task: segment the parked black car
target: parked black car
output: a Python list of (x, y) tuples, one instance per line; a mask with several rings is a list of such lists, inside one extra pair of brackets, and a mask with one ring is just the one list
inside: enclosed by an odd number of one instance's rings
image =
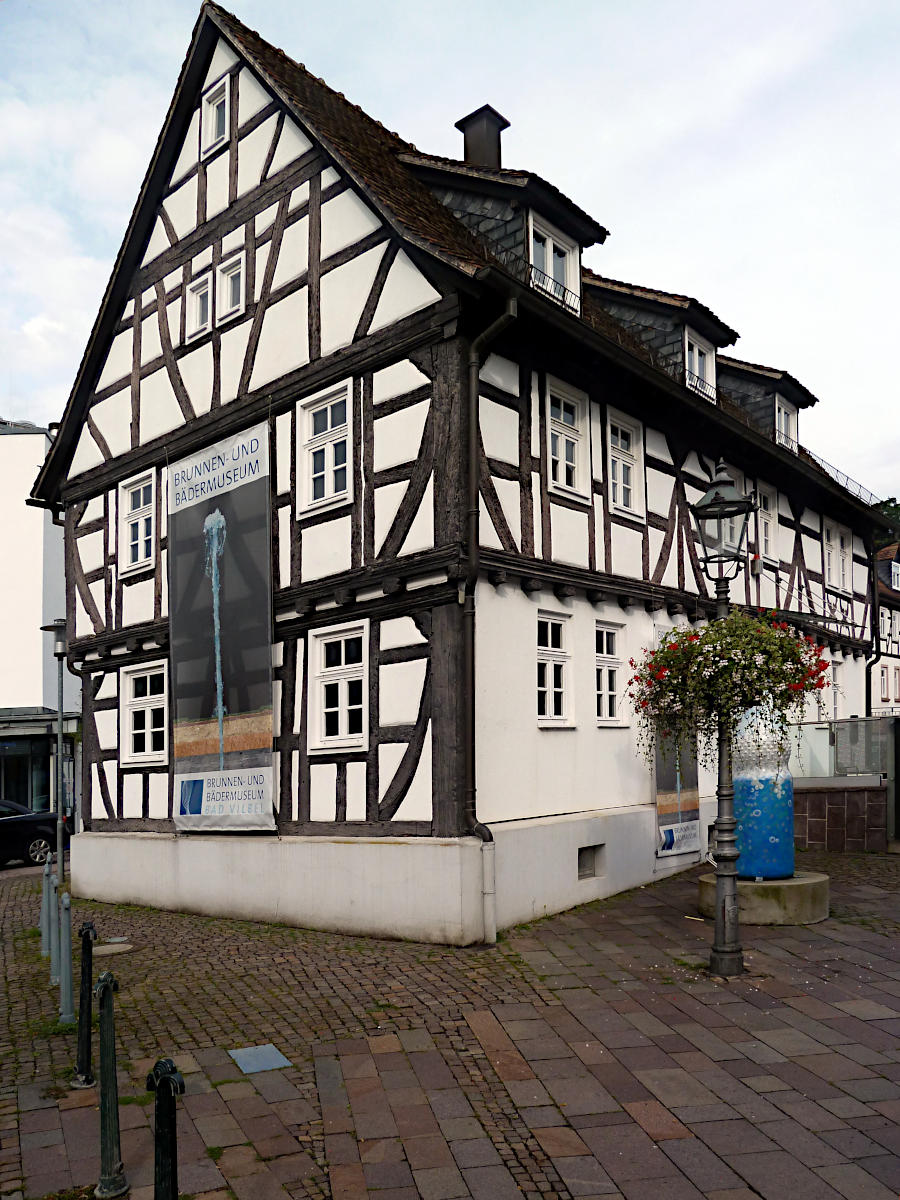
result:
[[(8, 800), (0, 800), (0, 865), (15, 860), (21, 860), (30, 865), (39, 865), (56, 846), (56, 815), (50, 811), (34, 812), (24, 806)], [(68, 843), (67, 832), (63, 842)]]

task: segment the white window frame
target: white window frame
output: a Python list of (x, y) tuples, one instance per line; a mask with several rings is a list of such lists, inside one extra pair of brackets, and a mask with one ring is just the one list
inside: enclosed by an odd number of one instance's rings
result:
[(692, 329), (686, 325), (684, 339), (685, 383), (687, 387), (714, 403), (717, 399), (716, 380), (716, 360), (715, 349), (711, 342), (700, 336)]
[(879, 612), (880, 634), (882, 640), (887, 641), (890, 637), (890, 611), (881, 605)]
[[(585, 394), (548, 375), (547, 382), (547, 444), (548, 486), (551, 491), (590, 502), (592, 485), (590, 439), (589, 400)], [(574, 410), (574, 425), (568, 425), (563, 417), (555, 418), (551, 415), (553, 400), (559, 401), (562, 412), (567, 404)], [(569, 486), (565, 478), (567, 464), (566, 443), (573, 445), (574, 457), (573, 466), (574, 484)], [(557, 479), (553, 478), (554, 460), (558, 463)], [(554, 438), (558, 439), (557, 444), (558, 454), (554, 455)]]
[(884, 704), (890, 701), (890, 683), (889, 668), (886, 666), (882, 666), (880, 671), (881, 681), (881, 700)]
[[(634, 518), (641, 519), (645, 513), (645, 485), (643, 459), (643, 427), (641, 423), (615, 409), (607, 408), (606, 419), (607, 459), (606, 465), (608, 502), (611, 511)], [(631, 507), (624, 505), (621, 499), (622, 473), (616, 463), (631, 466)], [(619, 446), (613, 446), (613, 426), (627, 430), (631, 435), (631, 451), (625, 451)], [(614, 486), (617, 492), (617, 499), (613, 498)]]
[(900, 635), (900, 614), (896, 610), (891, 612), (891, 637), (896, 640)]
[[(212, 276), (211, 271), (206, 271), (187, 285), (185, 320), (185, 341), (197, 338), (210, 331), (213, 326), (214, 299)], [(201, 321), (199, 311), (199, 297), (205, 291), (207, 295), (207, 314), (205, 322)]]
[[(216, 324), (223, 324), (243, 314), (246, 307), (246, 273), (245, 254), (242, 250), (239, 254), (231, 256), (217, 267), (216, 290)], [(230, 292), (232, 277), (236, 274), (240, 275), (240, 297), (237, 306), (226, 307), (225, 302)]]
[[(758, 484), (757, 493), (759, 502), (756, 514), (757, 542), (757, 552), (766, 562), (779, 563), (777, 548), (778, 514), (778, 494), (776, 490), (764, 484)], [(764, 508), (763, 501), (767, 501), (768, 507)], [(768, 540), (768, 549), (765, 548)]]
[(893, 669), (894, 683), (894, 700), (898, 703), (900, 703), (900, 667), (895, 666)]
[[(550, 297), (572, 311), (580, 313), (581, 299), (580, 276), (580, 246), (554, 226), (529, 210), (528, 233), (528, 260), (533, 269), (532, 284), (535, 289)], [(562, 294), (560, 286), (552, 275), (552, 261), (550, 272), (541, 272), (542, 278), (537, 275), (539, 269), (534, 259), (534, 237), (536, 233), (565, 254), (565, 282), (562, 286), (569, 295)]]
[[(369, 720), (368, 699), (369, 677), (369, 619), (356, 621), (309, 630), (307, 646), (308, 666), (308, 692), (307, 705), (308, 727), (308, 753), (313, 754), (353, 751), (366, 751), (369, 747)], [(345, 640), (358, 637), (362, 639), (361, 662), (330, 667), (325, 666), (325, 649), (328, 643)], [(346, 729), (346, 717), (350, 708), (349, 699), (343, 685), (356, 680), (361, 681), (362, 730), (358, 733), (349, 733)], [(335, 683), (339, 684), (339, 734), (330, 736), (325, 735), (325, 685)]]
[(797, 417), (798, 411), (796, 407), (785, 400), (777, 393), (775, 399), (775, 441), (795, 454), (798, 446)]
[(852, 576), (853, 566), (852, 539), (849, 529), (827, 519), (823, 521), (823, 576), (826, 587), (846, 595), (852, 594)]
[[(353, 390), (348, 380), (305, 399), (298, 409), (298, 475), (297, 496), (298, 514), (321, 511), (345, 505), (353, 501), (354, 432), (353, 427)], [(314, 432), (314, 418), (316, 413), (342, 400), (345, 404), (345, 422), (318, 434)], [(322, 472), (315, 471), (314, 453), (325, 450), (326, 491), (321, 498), (313, 498), (314, 479)], [(338, 492), (333, 490), (334, 474), (342, 465), (346, 471), (346, 488)], [(335, 464), (333, 446), (343, 440), (346, 446), (344, 464)]]
[[(169, 759), (169, 749), (168, 664), (164, 659), (153, 662), (121, 667), (119, 671), (119, 764), (125, 766), (167, 765)], [(139, 711), (149, 714), (151, 709), (157, 709), (161, 707), (164, 715), (163, 734), (163, 750), (132, 751), (132, 715)], [(134, 680), (140, 676), (156, 675), (160, 673), (163, 678), (163, 691), (161, 695), (157, 694), (136, 699), (133, 694)], [(148, 723), (145, 732), (149, 738), (152, 726)]]
[[(623, 657), (621, 639), (624, 632), (624, 625), (609, 622), (597, 621), (595, 627), (595, 676), (594, 681), (596, 722), (598, 727), (620, 727), (626, 724), (623, 711)], [(613, 716), (609, 714), (609, 671), (615, 671), (614, 710)], [(606, 712), (597, 712), (602, 697), (604, 702), (602, 706)], [(598, 634), (603, 636), (603, 650), (598, 643)], [(609, 636), (615, 638), (610, 652)], [(602, 676), (602, 686), (597, 686), (598, 676)]]
[(896, 562), (891, 562), (891, 580), (890, 585), (893, 591), (900, 591), (900, 563)]
[[(117, 565), (119, 577), (155, 569), (156, 561), (157, 522), (156, 513), (157, 491), (156, 472), (152, 469), (118, 484), (118, 538)], [(131, 532), (130, 526), (136, 521), (145, 522), (148, 518), (150, 522), (150, 553), (132, 564), (130, 560)], [(150, 500), (132, 511), (130, 507), (130, 499), (133, 492), (150, 486)], [(147, 539), (145, 527), (139, 534), (138, 541), (139, 546)]]
[[(201, 103), (200, 130), (200, 156), (204, 159), (229, 142), (230, 132), (230, 102), (231, 80), (230, 74), (226, 74), (203, 92)], [(215, 111), (220, 100), (224, 100), (224, 111), (225, 115), (224, 130), (221, 136), (216, 136), (212, 123), (215, 119)]]
[[(539, 610), (535, 628), (536, 661), (535, 698), (538, 728), (559, 728), (572, 727), (573, 719), (571, 666), (572, 656), (568, 644), (570, 614)], [(548, 645), (544, 646), (540, 644), (542, 622), (548, 624)], [(556, 626), (560, 632), (560, 646), (552, 646), (552, 630)], [(540, 712), (540, 693), (546, 693), (545, 713)], [(557, 693), (561, 698), (561, 713), (554, 712)]]

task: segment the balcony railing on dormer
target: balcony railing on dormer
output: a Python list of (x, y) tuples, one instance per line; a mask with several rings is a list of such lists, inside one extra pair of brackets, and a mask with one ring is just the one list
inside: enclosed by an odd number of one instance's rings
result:
[(713, 402), (717, 401), (717, 391), (716, 386), (704, 378), (689, 370), (685, 370), (685, 381), (687, 386)]
[(580, 313), (581, 307), (580, 296), (537, 268), (522, 255), (493, 245), (492, 252), (516, 278), (548, 296), (576, 315)]
[(781, 431), (774, 431), (771, 439), (778, 445), (787, 449), (801, 458), (814, 463), (849, 493), (869, 506), (879, 504), (880, 500), (875, 494), (841, 470)]

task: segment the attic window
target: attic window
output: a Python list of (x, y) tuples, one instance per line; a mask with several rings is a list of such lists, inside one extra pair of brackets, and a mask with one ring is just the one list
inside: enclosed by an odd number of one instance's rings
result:
[(893, 590), (900, 591), (900, 563), (895, 562), (891, 564), (891, 586)]
[(778, 444), (796, 453), (797, 449), (797, 410), (785, 401), (780, 396), (776, 396), (776, 440)]
[(547, 294), (574, 312), (580, 312), (579, 275), (579, 247), (547, 223), (532, 215), (530, 220), (531, 228), (530, 251), (531, 281), (535, 288)]
[(230, 76), (226, 76), (205, 92), (202, 98), (201, 127), (201, 156), (206, 156), (221, 146), (228, 140), (230, 84)]
[(244, 270), (244, 255), (242, 251), (239, 255), (229, 260), (218, 268), (217, 283), (217, 320), (221, 323), (243, 313), (245, 305)]
[(211, 274), (207, 272), (188, 286), (187, 293), (186, 322), (186, 337), (190, 339), (209, 331), (212, 324), (212, 291)]
[(715, 351), (711, 344), (698, 336), (690, 329), (685, 330), (685, 381), (687, 386), (713, 402), (717, 398), (715, 374)]

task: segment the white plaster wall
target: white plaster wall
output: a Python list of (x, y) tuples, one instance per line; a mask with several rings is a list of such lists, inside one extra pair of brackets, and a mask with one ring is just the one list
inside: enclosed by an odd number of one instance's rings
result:
[(390, 269), (369, 332), (374, 332), (440, 300), (440, 293), (435, 290), (413, 264), (404, 252), (400, 251)]
[(427, 400), (376, 419), (374, 423), (374, 438), (373, 469), (377, 471), (416, 460), (418, 456), (422, 435), (431, 403)]
[(307, 289), (303, 288), (268, 308), (264, 318), (253, 371), (250, 383), (251, 390), (285, 374), (309, 361), (307, 309)]
[[(241, 138), (238, 145), (238, 169), (237, 196), (242, 196), (259, 185), (262, 171), (277, 123), (277, 117), (273, 115), (245, 137)], [(257, 225), (257, 235), (261, 231)]]
[(285, 122), (266, 178), (270, 178), (300, 157), (310, 149), (311, 143), (296, 124), (288, 118)]
[(381, 726), (412, 724), (416, 722), (426, 670), (426, 662), (423, 658), (412, 661), (388, 664), (379, 668), (379, 715)]
[[(50, 513), (24, 504), (50, 443), (44, 433), (0, 435), (0, 487), (2, 491), (4, 519), (0, 524), (0, 559), (7, 568), (7, 583), (14, 571), (16, 585), (0, 588), (0, 627), (8, 631), (6, 659), (0, 674), (0, 707), (57, 707), (57, 667), (52, 651), (53, 634), (41, 633), (40, 626), (65, 615), (63, 542), (61, 529), (53, 525)], [(77, 703), (71, 678), (66, 671), (66, 703)]]
[(481, 843), (476, 839), (394, 838), (254, 837), (87, 832), (72, 841), (72, 894), (105, 902), (126, 902), (173, 910), (288, 924), (316, 929), (462, 945), (482, 940), (483, 932)]
[(321, 257), (323, 261), (338, 251), (359, 241), (364, 237), (380, 228), (381, 223), (372, 210), (349, 188), (321, 206)]
[(519, 416), (517, 412), (486, 397), (480, 397), (480, 426), (486, 456), (516, 465), (519, 461), (519, 447), (518, 442)]
[(408, 360), (403, 360), (373, 373), (373, 402), (377, 404), (394, 397), (414, 390), (430, 382), (427, 376)]
[(322, 276), (320, 287), (321, 351), (323, 356), (329, 354), (351, 342), (380, 264), (385, 252), (385, 246), (381, 245), (370, 250)]
[(517, 363), (496, 354), (490, 354), (483, 365), (479, 373), (479, 378), (499, 388), (517, 398), (519, 391), (518, 379), (519, 369)]
[(304, 582), (350, 569), (351, 526), (349, 515), (316, 525), (305, 528), (302, 533), (302, 573)]
[(554, 561), (587, 568), (589, 561), (588, 553), (589, 541), (588, 509), (577, 511), (550, 502), (551, 529), (551, 542)]
[[(478, 812), (480, 819), (489, 822), (648, 804), (654, 799), (651, 771), (639, 755), (633, 729), (596, 727), (594, 657), (596, 621), (603, 620), (620, 625), (623, 672), (627, 670), (628, 658), (652, 643), (653, 621), (644, 610), (624, 612), (616, 605), (593, 606), (579, 596), (563, 604), (549, 591), (526, 596), (517, 588), (479, 584), (476, 599), (476, 695)], [(536, 702), (536, 639), (538, 610), (571, 614), (566, 625), (566, 639), (572, 655), (568, 668), (574, 727), (538, 729)]]

